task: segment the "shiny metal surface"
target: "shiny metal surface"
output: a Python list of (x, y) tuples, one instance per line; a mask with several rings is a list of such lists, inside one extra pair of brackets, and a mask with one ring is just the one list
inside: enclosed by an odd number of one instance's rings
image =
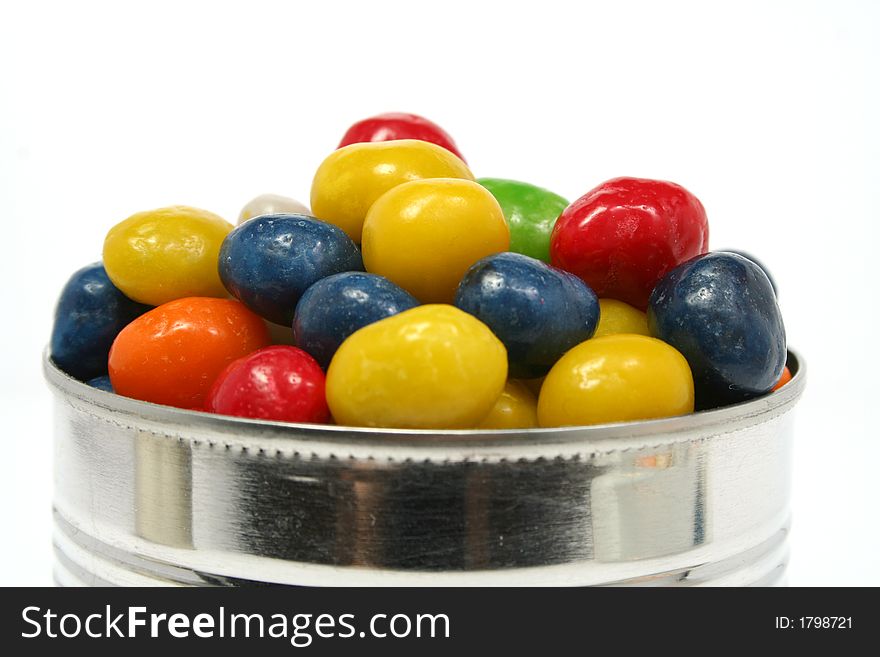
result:
[(62, 584), (170, 585), (271, 583), (321, 585), (761, 585), (780, 583), (787, 563), (793, 408), (806, 384), (802, 360), (789, 354), (794, 380), (777, 393), (734, 407), (665, 420), (583, 428), (489, 432), (372, 430), (248, 421), (157, 406), (104, 393), (67, 377), (45, 359), (45, 375), (55, 394), (55, 508), (56, 580)]

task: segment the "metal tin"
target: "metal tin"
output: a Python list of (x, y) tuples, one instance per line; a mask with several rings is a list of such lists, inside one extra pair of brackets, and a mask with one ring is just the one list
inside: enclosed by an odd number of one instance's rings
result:
[(277, 423), (216, 416), (145, 403), (102, 392), (65, 376), (45, 357), (45, 375), (55, 395), (55, 578), (62, 585), (186, 585), (270, 583), (308, 585), (765, 585), (782, 583), (787, 562), (793, 409), (805, 386), (804, 361), (790, 352), (791, 382), (775, 393), (736, 406), (670, 419), (602, 426), (520, 431), (398, 431)]

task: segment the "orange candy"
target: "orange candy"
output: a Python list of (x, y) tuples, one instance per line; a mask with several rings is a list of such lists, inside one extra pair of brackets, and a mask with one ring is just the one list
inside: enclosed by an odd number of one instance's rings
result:
[(786, 365), (779, 380), (773, 388), (772, 391), (775, 391), (781, 388), (786, 384), (792, 379), (792, 375), (788, 367)]
[(266, 323), (238, 301), (204, 297), (188, 297), (163, 304), (141, 316), (123, 329), (115, 339), (109, 355), (109, 373), (114, 390), (121, 395), (145, 401), (202, 411), (207, 392), (215, 379), (228, 363), (270, 344)]

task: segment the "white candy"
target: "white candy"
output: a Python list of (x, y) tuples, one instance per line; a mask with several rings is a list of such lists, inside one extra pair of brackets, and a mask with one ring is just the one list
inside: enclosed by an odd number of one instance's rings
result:
[(291, 198), (274, 194), (262, 194), (249, 201), (242, 209), (238, 221), (238, 226), (246, 221), (260, 215), (283, 213), (294, 213), (312, 216), (309, 208), (303, 204)]

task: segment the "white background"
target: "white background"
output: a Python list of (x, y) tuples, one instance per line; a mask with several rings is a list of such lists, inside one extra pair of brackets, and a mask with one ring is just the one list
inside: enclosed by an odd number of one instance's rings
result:
[(435, 119), (454, 136), (477, 176), (512, 177), (536, 183), (574, 199), (605, 179), (620, 175), (663, 178), (681, 183), (702, 199), (710, 218), (713, 247), (740, 247), (760, 257), (776, 276), (791, 345), (807, 357), (809, 386), (798, 410), (791, 584), (844, 585), (880, 584), (880, 475), (880, 437), (877, 430), (878, 246), (880, 2), (474, 2), (249, 2), (234, 5), (216, 2), (94, 3), (5, 2), (0, 9), (0, 261), (3, 298), (0, 459), (0, 585), (51, 583), (51, 405), (39, 368), (57, 294), (71, 272), (98, 258), (106, 229), (138, 210), (180, 203), (204, 207), (234, 221), (241, 204), (267, 190), (307, 201), (312, 173), (353, 121), (385, 110), (413, 111)]

